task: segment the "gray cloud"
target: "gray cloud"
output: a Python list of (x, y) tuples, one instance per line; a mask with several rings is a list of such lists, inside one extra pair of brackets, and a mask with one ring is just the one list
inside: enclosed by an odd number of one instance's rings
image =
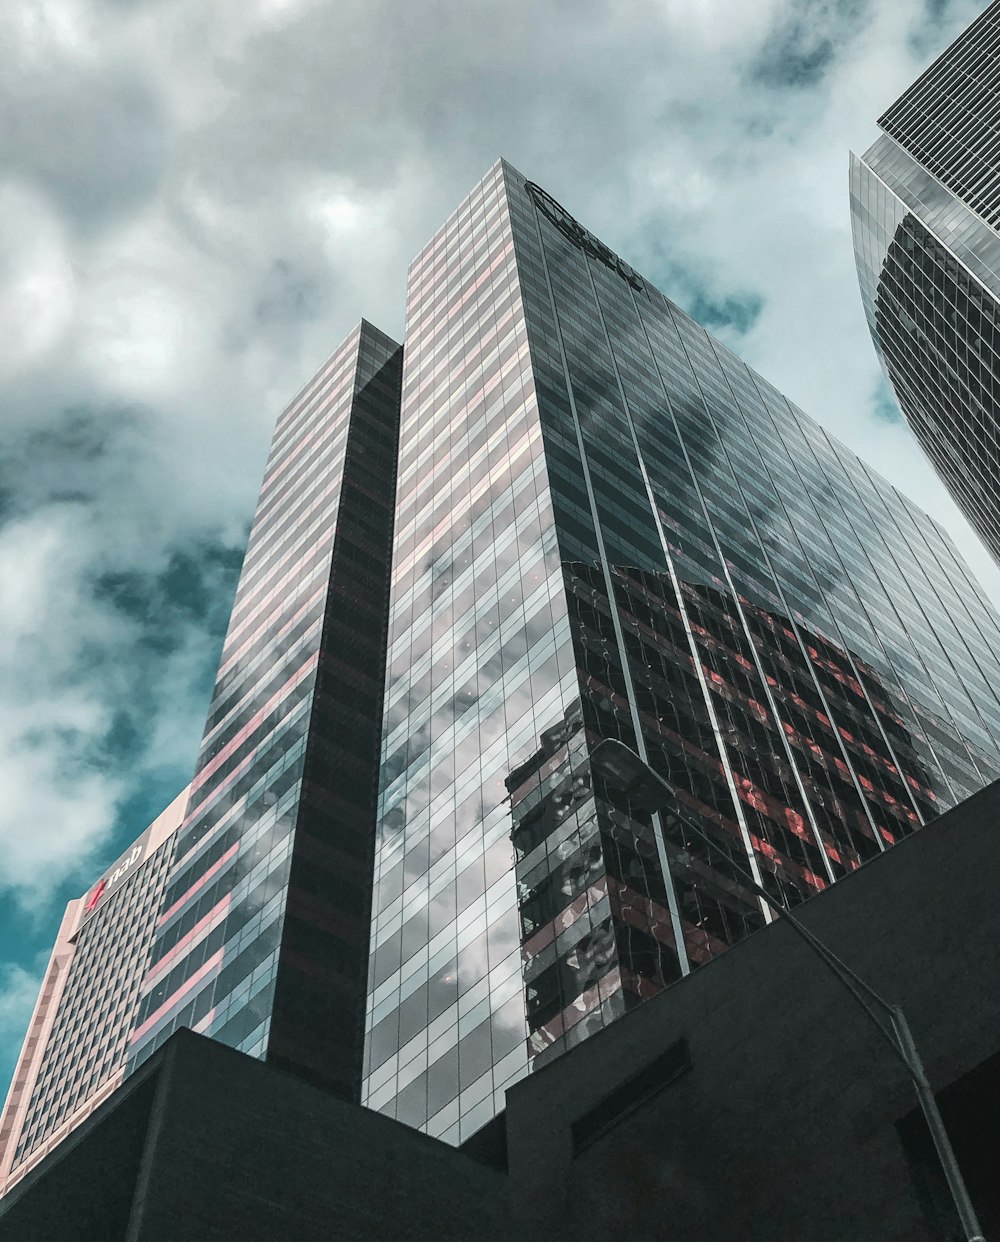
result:
[(84, 230), (108, 226), (135, 212), (155, 194), (164, 162), (167, 125), (154, 92), (129, 70), (109, 66), (108, 73), (92, 70), (81, 73), (58, 73), (58, 90), (52, 90), (53, 69), (26, 82), (8, 78), (5, 83), (5, 114), (12, 119), (0, 148), (0, 158), (9, 172), (20, 171), (50, 195), (65, 218)]
[(837, 59), (853, 37), (861, 33), (870, 18), (872, 0), (817, 0), (812, 5), (795, 10), (779, 12), (757, 57), (750, 65), (750, 79), (766, 86), (803, 89), (813, 86), (835, 66)]

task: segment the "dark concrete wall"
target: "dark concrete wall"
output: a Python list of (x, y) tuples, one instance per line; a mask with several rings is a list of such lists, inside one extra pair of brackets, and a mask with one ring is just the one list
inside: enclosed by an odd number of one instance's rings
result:
[(183, 1029), (66, 1142), (0, 1204), (0, 1238), (5, 1242), (275, 1242), (455, 1242), (476, 1236), (508, 1242), (506, 1182), (501, 1174), (478, 1165), (462, 1153), (383, 1116), (335, 1098), (298, 1079)]
[(0, 1242), (60, 1242), (64, 1239), (85, 1242), (118, 1242), (125, 1237), (141, 1155), (157, 1085), (157, 1073), (138, 1073), (125, 1092), (119, 1092), (61, 1144), (7, 1196), (0, 1201)]
[[(786, 924), (765, 929), (508, 1092), (508, 1164), (520, 1208), (550, 1238), (753, 1240), (918, 1242), (931, 1237), (915, 1187), (914, 1168), (895, 1126), (916, 1104), (907, 1074), (855, 1003)], [(936, 1091), (957, 1080), (1000, 1048), (1000, 785), (993, 786), (800, 909), (803, 921), (886, 998), (904, 1006)], [(680, 1038), (688, 1042), (692, 1068), (574, 1157), (572, 1122)]]
[(283, 1072), (279, 1072), (209, 1042), (189, 1036), (176, 1047), (158, 1117), (154, 1117), (147, 1154), (148, 1180), (141, 1178), (128, 1242), (172, 1242), (189, 1237), (204, 1242), (269, 1242), (285, 1238), (303, 1242), (351, 1242), (408, 1239), (447, 1242), (470, 1237), (470, 1222), (488, 1238), (504, 1239), (505, 1179), (444, 1145), (379, 1114), (339, 1101)]

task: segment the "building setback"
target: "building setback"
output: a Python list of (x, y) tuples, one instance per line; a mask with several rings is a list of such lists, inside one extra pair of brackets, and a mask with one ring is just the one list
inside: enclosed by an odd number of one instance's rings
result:
[[(500, 160), (414, 260), (409, 275), (382, 756), (364, 1101), (449, 1141), (464, 1141), (494, 1115), (512, 1083), (763, 925), (769, 917), (726, 860), (730, 858), (791, 904), (818, 893), (1000, 773), (1000, 634), (997, 619), (942, 529), (683, 313), (537, 185)], [(646, 814), (590, 772), (589, 753), (600, 738), (619, 738), (670, 781), (716, 847), (709, 851), (675, 822)]]
[[(936, 1242), (958, 1236), (956, 1214), (904, 1069), (846, 990), (781, 919), (511, 1089), (505, 1111), (461, 1151), (185, 1030), (179, 1031), (0, 1204), (0, 1242), (158, 1242), (210, 1238), (215, 1242), (462, 1242), (481, 1237), (502, 1242), (602, 1242), (623, 1236), (641, 1242), (696, 1238), (703, 1242)], [(1000, 1232), (1000, 1187), (995, 1117), (1000, 1089), (1000, 904), (1000, 856), (996, 848), (1000, 784), (995, 784), (801, 908), (800, 919), (889, 1001), (903, 1006), (924, 1061), (986, 1239)]]
[(1000, 560), (1000, 210), (1000, 133), (997, 126), (997, 93), (1000, 88), (1000, 3), (995, 0), (878, 120), (883, 133), (862, 157), (851, 156), (850, 192), (855, 251), (865, 313), (875, 346), (903, 413), (950, 492), (996, 559)]
[(219, 667), (186, 816), (179, 832), (129, 1055), (130, 1072), (183, 1025), (298, 1074), (347, 1098), (357, 1098), (360, 1083), (370, 912), (375, 802), (399, 407), (400, 346), (363, 321), (278, 419)]
[(124, 1080), (129, 1036), (138, 1010), (139, 992), (153, 940), (174, 837), (182, 821), (188, 790), (182, 792), (83, 896), (67, 905), (0, 1119), (0, 1195), (10, 1188), (71, 1132)]

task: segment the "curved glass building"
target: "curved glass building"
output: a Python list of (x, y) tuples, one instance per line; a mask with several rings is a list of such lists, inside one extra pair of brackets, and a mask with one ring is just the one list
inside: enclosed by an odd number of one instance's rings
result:
[(1000, 381), (1000, 0), (996, 0), (878, 121), (884, 133), (862, 157), (851, 156), (851, 201), (855, 251), (863, 302), (874, 343), (904, 415), (949, 490), (996, 559), (1000, 560), (1000, 443), (998, 439), (998, 396)]

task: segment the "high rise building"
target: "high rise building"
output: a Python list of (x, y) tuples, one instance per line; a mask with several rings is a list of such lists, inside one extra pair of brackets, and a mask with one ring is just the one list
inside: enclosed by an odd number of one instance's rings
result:
[(0, 1194), (16, 1183), (103, 1102), (125, 1077), (127, 1048), (164, 889), (172, 842), (181, 822), (187, 798), (185, 789), (83, 896), (67, 905), (0, 1119)]
[(949, 490), (996, 559), (1000, 560), (1000, 209), (1000, 131), (997, 124), (997, 99), (1000, 86), (1000, 0), (995, 0), (878, 120), (883, 133), (862, 157), (851, 156), (850, 192), (856, 259), (866, 317), (878, 355), (904, 415)]
[(219, 667), (185, 820), (179, 831), (129, 1054), (130, 1071), (180, 1026), (193, 1028), (353, 1099), (359, 1092), (363, 1045), (377, 770), (398, 425), (401, 348), (363, 321), (278, 419)]
[[(817, 893), (1000, 774), (1000, 623), (942, 529), (665, 298), (541, 189), (500, 160), (410, 266), (405, 351), (364, 322), (279, 417), (184, 819), (177, 836), (129, 1045), (130, 1071), (184, 1025), (452, 1142), (468, 1139), (502, 1107), (505, 1087), (724, 951), (771, 917), (741, 878), (741, 868), (791, 904)], [(708, 847), (669, 812), (650, 813), (590, 763), (595, 744), (617, 738), (668, 781), (715, 847)]]
[[(944, 531), (677, 308), (542, 190), (499, 161), (410, 265), (383, 735), (364, 1101), (448, 1140), (464, 1140), (502, 1107), (505, 1087), (757, 928), (769, 917), (726, 858), (793, 903), (820, 891), (1000, 774), (1000, 627)], [(589, 754), (600, 738), (619, 738), (678, 789), (680, 801), (716, 844), (709, 851), (671, 815), (649, 815), (590, 769)]]

